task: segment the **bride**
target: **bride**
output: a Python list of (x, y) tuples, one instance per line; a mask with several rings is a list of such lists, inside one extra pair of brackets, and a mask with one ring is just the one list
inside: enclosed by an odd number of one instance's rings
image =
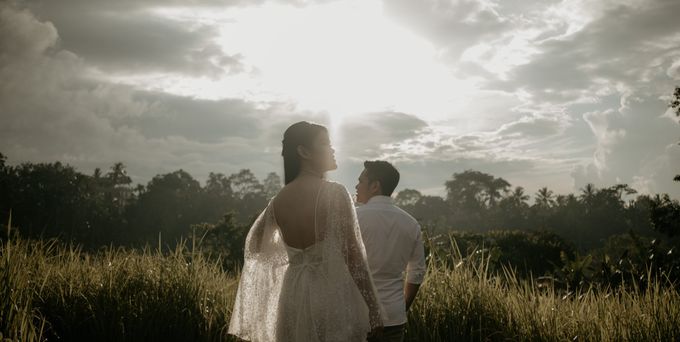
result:
[(303, 121), (293, 124), (284, 132), (282, 156), (284, 160), (285, 186), (269, 203), (251, 227), (245, 242), (244, 263), (228, 332), (245, 340), (256, 341), (365, 341), (367, 336), (381, 335), (383, 313), (370, 274), (354, 208), (350, 195), (344, 186), (324, 179), (324, 172), (337, 168), (327, 129), (323, 126)]

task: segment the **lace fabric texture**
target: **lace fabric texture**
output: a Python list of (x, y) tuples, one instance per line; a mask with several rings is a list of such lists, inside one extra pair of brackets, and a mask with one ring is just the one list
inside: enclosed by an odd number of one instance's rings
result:
[(229, 333), (250, 341), (364, 341), (371, 328), (382, 325), (384, 313), (378, 301), (366, 260), (366, 255), (351, 197), (343, 185), (333, 182), (323, 181), (317, 197), (315, 243), (304, 249), (293, 248), (285, 244), (279, 228), (276, 223), (272, 199), (253, 224), (246, 239), (244, 264), (229, 327)]

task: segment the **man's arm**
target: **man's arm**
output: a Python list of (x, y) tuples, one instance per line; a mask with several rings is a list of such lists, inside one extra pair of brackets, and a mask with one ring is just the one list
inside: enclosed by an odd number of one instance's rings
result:
[(404, 293), (406, 308), (407, 312), (410, 308), (415, 298), (420, 286), (420, 284), (414, 284), (406, 282)]
[(405, 309), (409, 310), (415, 298), (420, 286), (423, 281), (426, 270), (424, 252), (424, 248), (420, 226), (417, 226), (417, 233), (412, 254), (408, 263), (407, 268), (406, 283), (404, 287)]

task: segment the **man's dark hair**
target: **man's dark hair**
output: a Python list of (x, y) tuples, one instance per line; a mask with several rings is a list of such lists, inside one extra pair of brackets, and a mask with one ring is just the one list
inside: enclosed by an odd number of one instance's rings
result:
[(400, 175), (397, 169), (393, 165), (386, 161), (365, 161), (364, 166), (368, 178), (370, 182), (379, 181), (381, 186), (382, 195), (387, 196), (391, 196), (399, 181)]

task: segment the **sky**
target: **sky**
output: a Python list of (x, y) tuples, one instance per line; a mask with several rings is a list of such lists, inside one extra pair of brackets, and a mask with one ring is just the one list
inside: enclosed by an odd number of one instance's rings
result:
[(675, 86), (680, 85), (680, 1), (674, 0), (526, 0), (386, 1), (204, 0), (102, 0), (20, 1), (0, 0), (0, 150), (10, 163), (62, 161), (87, 174), (123, 161), (134, 182), (144, 184), (155, 175), (184, 169), (204, 184), (210, 171), (231, 174), (247, 167), (261, 179), (269, 172), (283, 173), (280, 152), (283, 132), (290, 124), (304, 119), (328, 126), (340, 168), (327, 176), (353, 189), (364, 160), (384, 159), (393, 162), (403, 177), (397, 191), (413, 187), (426, 194), (445, 195), (444, 183), (455, 173), (473, 169), (501, 177), (533, 194), (544, 185), (558, 194), (577, 193), (589, 182), (601, 188), (625, 182), (641, 193), (668, 193), (680, 199), (680, 184), (671, 179), (680, 172), (680, 123), (667, 104)]

